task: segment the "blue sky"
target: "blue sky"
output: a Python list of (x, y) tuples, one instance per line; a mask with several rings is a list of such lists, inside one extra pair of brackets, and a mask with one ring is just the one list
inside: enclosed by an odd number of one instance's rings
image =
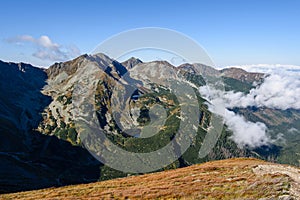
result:
[[(217, 66), (266, 63), (271, 64), (279, 64), (300, 65), (300, 16), (299, 12), (300, 1), (294, 0), (279, 1), (245, 0), (208, 0), (190, 1), (160, 0), (145, 1), (129, 0), (125, 1), (117, 0), (104, 1), (100, 0), (96, 1), (55, 1), (28, 0), (24, 1), (9, 0), (1, 2), (0, 23), (1, 27), (0, 36), (0, 59), (5, 61), (26, 62), (41, 66), (47, 66), (56, 61), (69, 59), (81, 53), (89, 53), (100, 43), (109, 37), (123, 31), (136, 28), (147, 27), (161, 27), (176, 30), (192, 38), (204, 47)], [(43, 51), (44, 47), (53, 52), (52, 56), (45, 55)], [(59, 55), (64, 51), (64, 56)]]

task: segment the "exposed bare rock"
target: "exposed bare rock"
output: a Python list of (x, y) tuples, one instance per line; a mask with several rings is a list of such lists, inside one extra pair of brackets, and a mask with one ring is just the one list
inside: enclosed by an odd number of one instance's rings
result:
[(294, 197), (296, 199), (300, 198), (300, 169), (295, 167), (290, 166), (278, 165), (274, 165), (258, 165), (257, 167), (253, 168), (254, 173), (261, 176), (270, 175), (268, 174), (276, 175), (280, 174), (281, 175), (285, 175), (289, 177), (290, 178), (290, 182), (291, 187), (289, 192), (290, 196)]
[(257, 83), (261, 83), (262, 82), (264, 77), (265, 77), (265, 74), (261, 73), (256, 73), (248, 72), (242, 69), (238, 68), (228, 68), (220, 70), (220, 71), (222, 75), (223, 76), (239, 80), (243, 82), (246, 82), (251, 84), (255, 82)]
[(212, 67), (198, 63), (192, 64), (187, 63), (179, 66), (178, 67), (179, 70), (183, 70), (192, 73), (199, 74), (205, 77), (208, 76), (217, 76), (221, 73), (219, 71)]
[(124, 67), (125, 66), (127, 70), (128, 70), (141, 63), (143, 63), (140, 59), (132, 57), (131, 58), (121, 63)]

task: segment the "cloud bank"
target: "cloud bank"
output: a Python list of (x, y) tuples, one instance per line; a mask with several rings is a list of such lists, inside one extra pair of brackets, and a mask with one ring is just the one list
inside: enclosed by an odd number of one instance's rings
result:
[(224, 122), (233, 133), (231, 139), (241, 148), (246, 147), (250, 148), (254, 148), (259, 147), (264, 145), (268, 145), (273, 142), (268, 134), (268, 130), (267, 126), (263, 123), (259, 122), (252, 122), (248, 121), (241, 115), (235, 113), (227, 109), (225, 100), (222, 97), (223, 91), (216, 90), (212, 87), (208, 86), (204, 86), (199, 88), (201, 95), (211, 103), (208, 105), (210, 111), (219, 115), (223, 117)]
[(80, 55), (80, 51), (75, 45), (67, 46), (63, 46), (53, 42), (49, 37), (45, 35), (38, 38), (35, 38), (29, 35), (21, 35), (23, 36), (19, 36), (7, 39), (5, 40), (9, 43), (13, 43), (16, 44), (21, 45), (25, 43), (30, 43), (34, 45), (35, 49), (34, 53), (31, 55), (42, 60), (57, 61), (64, 61), (75, 57)]
[(246, 107), (250, 106), (261, 107), (265, 107), (285, 110), (290, 108), (295, 109), (300, 109), (300, 67), (296, 66), (292, 66), (292, 68), (275, 67), (267, 69), (265, 67), (261, 68), (257, 67), (256, 68), (252, 67), (252, 71), (261, 72), (263, 71), (267, 72), (270, 76), (267, 76), (262, 84), (251, 90), (249, 94), (245, 95), (240, 92), (226, 92), (218, 95), (222, 95), (226, 103), (226, 106), (231, 108), (236, 107)]
[[(222, 116), (229, 129), (233, 131), (232, 139), (241, 147), (247, 146), (253, 148), (269, 144), (274, 142), (269, 135), (267, 126), (260, 122), (253, 122), (247, 121), (244, 117), (229, 110), (229, 109), (234, 107), (245, 108), (249, 106), (262, 107), (285, 110), (286, 109), (300, 109), (300, 67), (291, 65), (277, 65), (273, 66), (263, 65), (247, 65), (243, 66), (234, 66), (248, 71), (257, 72), (262, 72), (268, 74), (263, 83), (250, 91), (248, 95), (241, 92), (225, 91), (218, 90), (213, 87), (207, 86), (200, 87), (199, 92), (212, 104), (209, 106), (211, 111)], [(215, 108), (217, 104), (224, 104), (223, 111), (218, 110)]]

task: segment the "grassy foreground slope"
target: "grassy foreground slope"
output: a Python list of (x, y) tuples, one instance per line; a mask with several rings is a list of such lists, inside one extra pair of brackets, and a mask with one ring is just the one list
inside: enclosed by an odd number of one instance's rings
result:
[(88, 184), (74, 185), (57, 188), (53, 188), (1, 195), (0, 199), (258, 199), (262, 198), (271, 199), (296, 199), (300, 198), (300, 169), (298, 168), (270, 163), (256, 159), (242, 158), (230, 159), (210, 162), (194, 165), (189, 167), (150, 174), (135, 176)]

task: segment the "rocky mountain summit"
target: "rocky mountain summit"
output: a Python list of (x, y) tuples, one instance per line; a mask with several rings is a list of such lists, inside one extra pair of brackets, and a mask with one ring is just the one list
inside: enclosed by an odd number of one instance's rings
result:
[(228, 68), (220, 70), (220, 71), (222, 75), (223, 76), (239, 80), (239, 81), (249, 83), (251, 84), (255, 82), (256, 83), (261, 83), (263, 80), (264, 76), (266, 76), (265, 74), (261, 73), (254, 73), (248, 72), (242, 69), (236, 68)]
[(124, 67), (128, 70), (141, 63), (143, 62), (137, 58), (131, 57), (131, 58), (121, 63)]

